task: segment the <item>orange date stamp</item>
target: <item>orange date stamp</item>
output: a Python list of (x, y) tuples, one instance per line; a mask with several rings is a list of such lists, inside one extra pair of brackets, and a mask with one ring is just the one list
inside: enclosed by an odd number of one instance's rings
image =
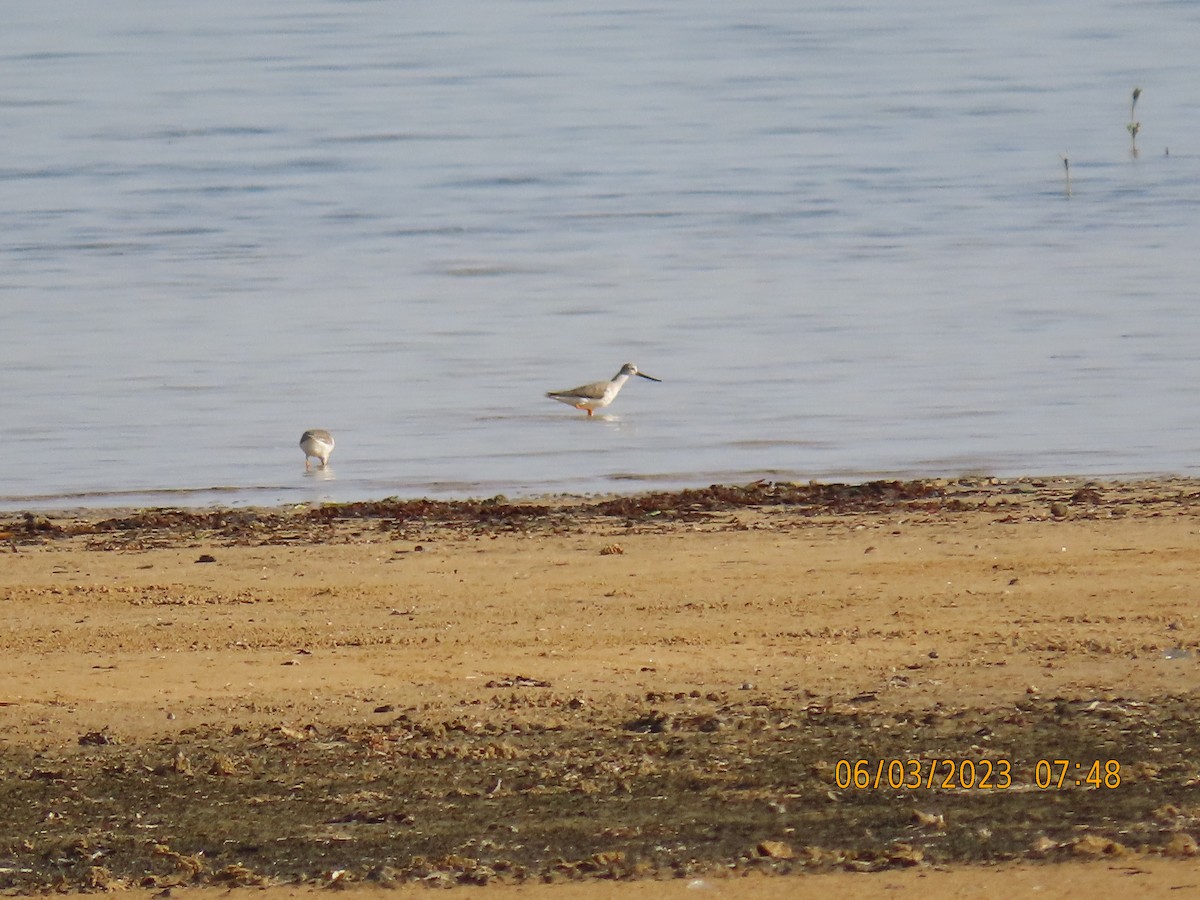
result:
[(1121, 786), (1120, 762), (1114, 759), (1078, 761), (1066, 759), (1038, 759), (1032, 767), (1031, 778), (1019, 779), (1017, 767), (1008, 759), (901, 758), (875, 759), (839, 759), (834, 767), (834, 781), (839, 789), (877, 790), (1006, 790), (1028, 785), (1041, 790), (1074, 788), (1115, 789)]

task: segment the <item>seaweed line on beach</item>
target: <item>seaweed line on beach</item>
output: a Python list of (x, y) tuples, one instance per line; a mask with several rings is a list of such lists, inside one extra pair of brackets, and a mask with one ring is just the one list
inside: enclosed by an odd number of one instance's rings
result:
[(470, 500), (388, 499), (270, 509), (204, 509), (156, 508), (125, 512), (114, 516), (86, 516), (18, 514), (0, 525), (0, 537), (15, 545), (82, 536), (111, 536), (125, 541), (150, 537), (167, 541), (214, 535), (235, 543), (283, 543), (329, 540), (332, 527), (373, 523), (385, 530), (437, 527), (467, 529), (477, 532), (550, 530), (603, 522), (665, 527), (675, 523), (700, 522), (744, 510), (778, 511), (798, 519), (886, 513), (943, 514), (987, 508), (1002, 516), (1060, 519), (1125, 515), (1132, 512), (1193, 511), (1200, 506), (1200, 482), (1184, 479), (1103, 483), (1084, 479), (1026, 479), (966, 478), (836, 484), (757, 481), (752, 483), (597, 498), (564, 497), (513, 501), (503, 496)]

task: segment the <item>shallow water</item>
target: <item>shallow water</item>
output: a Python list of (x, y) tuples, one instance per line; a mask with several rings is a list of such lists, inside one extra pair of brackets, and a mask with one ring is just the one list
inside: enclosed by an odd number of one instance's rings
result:
[[(768, 2), (613, 5), (553, 0), (505, 3), (215, 2), (188, 10), (125, 0), (89, 18), (56, 1), (11, 10), (0, 40), (0, 121), (9, 151), (0, 162), (0, 406), (8, 436), (0, 480), (0, 507), (296, 502), (392, 496), (615, 491), (758, 478), (835, 479), (956, 474), (1195, 474), (1200, 422), (1191, 394), (1200, 377), (1200, 80), (1194, 47), (1200, 11), (1193, 3), (934, 4), (812, 6)], [(664, 381), (630, 383), (605, 417), (591, 420), (542, 394), (611, 375), (627, 359)], [(305, 475), (298, 437), (308, 427), (328, 427), (339, 440), (329, 471)], [(1141, 86), (1137, 158), (1127, 131), (1132, 87)]]

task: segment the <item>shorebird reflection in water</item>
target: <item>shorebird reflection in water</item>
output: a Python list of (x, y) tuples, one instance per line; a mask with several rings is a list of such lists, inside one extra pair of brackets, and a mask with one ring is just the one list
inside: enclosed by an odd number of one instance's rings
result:
[(587, 412), (588, 416), (592, 416), (594, 411), (608, 406), (614, 399), (631, 376), (636, 376), (657, 382), (662, 380), (639, 371), (633, 363), (626, 363), (611, 380), (582, 385), (568, 390), (547, 392), (548, 397)]
[(328, 430), (321, 429), (312, 429), (304, 432), (300, 440), (299, 445), (305, 454), (305, 465), (306, 471), (310, 471), (310, 458), (318, 459), (321, 468), (325, 468), (335, 445), (334, 439)]

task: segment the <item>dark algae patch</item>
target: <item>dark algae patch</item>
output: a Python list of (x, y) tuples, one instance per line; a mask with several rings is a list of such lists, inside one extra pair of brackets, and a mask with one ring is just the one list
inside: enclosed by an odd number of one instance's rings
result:
[(0, 527), (12, 541), (31, 541), (87, 535), (150, 539), (157, 537), (222, 536), (236, 543), (276, 543), (328, 539), (330, 526), (349, 523), (378, 523), (385, 527), (448, 527), (479, 530), (513, 530), (552, 529), (601, 520), (645, 523), (691, 521), (742, 509), (777, 507), (812, 515), (875, 511), (924, 502), (941, 503), (947, 492), (944, 484), (925, 481), (838, 485), (755, 482), (748, 485), (714, 485), (706, 488), (596, 499), (564, 498), (542, 502), (512, 501), (502, 496), (475, 500), (391, 499), (310, 506), (291, 510), (197, 510), (166, 508), (140, 510), (114, 517), (64, 523), (26, 513)]
[[(192, 884), (334, 883), (364, 880), (445, 884), (689, 876), (725, 871), (869, 870), (928, 863), (1119, 856), (1133, 850), (1182, 856), (1194, 852), (1200, 805), (1200, 700), (1191, 695), (1154, 701), (1031, 699), (1007, 708), (872, 711), (872, 699), (818, 700), (802, 693), (764, 698), (745, 692), (638, 695), (598, 707), (519, 680), (463, 703), (453, 716), (414, 709), (388, 711), (384, 721), (346, 727), (280, 725), (266, 730), (193, 730), (149, 746), (123, 742), (118, 731), (81, 735), (77, 745), (41, 752), (18, 748), (0, 749), (0, 888), (15, 893)], [(1097, 761), (1100, 780), (1087, 780)]]
[(117, 546), (148, 548), (201, 538), (222, 540), (232, 545), (329, 542), (339, 538), (338, 529), (377, 529), (392, 533), (439, 529), (473, 533), (524, 531), (562, 531), (585, 525), (610, 524), (616, 527), (641, 528), (703, 522), (720, 526), (741, 510), (764, 511), (796, 522), (867, 514), (934, 515), (983, 509), (996, 512), (998, 521), (1089, 519), (1200, 508), (1200, 482), (1180, 478), (1148, 482), (1100, 483), (1079, 479), (1026, 479), (969, 478), (836, 484), (757, 481), (744, 485), (728, 485), (600, 498), (563, 497), (539, 501), (514, 501), (502, 496), (473, 500), (389, 499), (277, 509), (145, 509), (117, 516), (64, 520), (22, 512), (0, 522), (0, 538), (16, 546), (82, 536), (92, 538), (95, 549)]

